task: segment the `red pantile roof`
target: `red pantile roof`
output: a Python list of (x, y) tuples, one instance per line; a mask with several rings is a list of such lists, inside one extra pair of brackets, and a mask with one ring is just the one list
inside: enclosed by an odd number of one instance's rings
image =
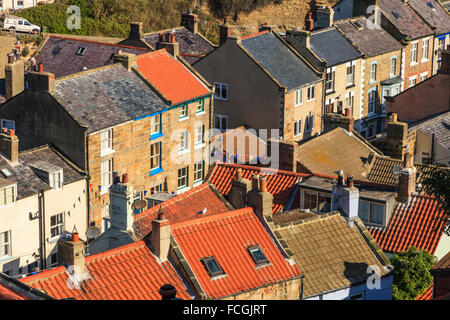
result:
[(432, 299), (433, 289), (433, 285), (431, 284), (424, 292), (415, 298), (415, 300), (430, 300)]
[(212, 169), (208, 180), (224, 195), (228, 195), (231, 189), (231, 183), (235, 178), (237, 169), (242, 168), (243, 177), (250, 180), (253, 174), (259, 174), (267, 177), (267, 191), (271, 193), (274, 197), (273, 206), (273, 213), (276, 214), (283, 210), (284, 206), (289, 198), (297, 181), (301, 178), (309, 177), (310, 175), (266, 168), (234, 164), (216, 163)]
[(445, 227), (444, 215), (444, 211), (439, 205), (436, 199), (432, 197), (420, 195), (421, 196), (413, 196), (409, 204), (401, 203), (397, 203), (393, 211), (391, 219), (387, 228), (382, 230), (382, 229), (371, 227), (368, 228), (374, 239), (383, 250), (389, 252), (401, 252), (405, 251), (412, 246), (422, 250), (427, 250), (430, 254), (434, 254)]
[(32, 300), (34, 299), (30, 297), (23, 293), (14, 290), (7, 286), (0, 283), (0, 300)]
[[(135, 216), (134, 217), (134, 232), (142, 239), (152, 231), (152, 222), (157, 216), (159, 211), (162, 210), (167, 218), (171, 223), (175, 223), (198, 218), (228, 211), (233, 208), (227, 206), (225, 201), (215, 194), (208, 182), (203, 184), (149, 209)], [(207, 209), (205, 213), (199, 214), (205, 209)]]
[[(290, 264), (283, 256), (251, 208), (246, 208), (227, 212), (213, 216), (171, 225), (172, 234), (185, 258), (195, 275), (197, 280), (207, 296), (215, 298), (222, 298), (237, 293), (280, 281), (291, 279), (300, 275), (298, 267), (294, 264)], [(227, 276), (212, 280), (202, 263), (201, 259), (213, 256)], [(255, 263), (247, 250), (249, 245), (258, 245), (271, 264), (263, 267), (255, 268)]]
[(199, 79), (180, 62), (174, 59), (164, 48), (156, 51), (141, 55), (137, 57), (137, 63), (139, 72), (166, 98), (172, 102), (172, 105), (210, 94), (211, 92)]
[(176, 271), (169, 261), (158, 263), (155, 257), (142, 240), (134, 243), (98, 254), (86, 257), (86, 267), (91, 279), (84, 281), (81, 286), (81, 290), (76, 289), (70, 290), (67, 284), (68, 274), (63, 266), (40, 273), (36, 275), (22, 279), (21, 281), (39, 290), (44, 290), (49, 295), (58, 299), (73, 297), (78, 300), (160, 300), (159, 288), (168, 282), (177, 289), (177, 297), (184, 299), (190, 299), (190, 295)]

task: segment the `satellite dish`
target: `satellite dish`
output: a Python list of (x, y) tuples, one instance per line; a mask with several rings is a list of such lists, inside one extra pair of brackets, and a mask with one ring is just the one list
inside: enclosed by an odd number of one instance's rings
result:
[(394, 166), (392, 170), (392, 173), (395, 175), (400, 175), (402, 171), (403, 168), (400, 166)]
[(146, 207), (147, 205), (147, 204), (146, 200), (136, 200), (133, 204), (133, 206), (132, 204), (133, 209), (138, 210), (140, 210)]
[(101, 233), (101, 232), (97, 227), (93, 226), (93, 227), (88, 228), (85, 234), (88, 240), (93, 240), (99, 237)]

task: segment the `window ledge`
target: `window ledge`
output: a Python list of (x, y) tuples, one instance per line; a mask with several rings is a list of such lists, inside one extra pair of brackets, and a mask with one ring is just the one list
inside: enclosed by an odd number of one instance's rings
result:
[(178, 195), (183, 193), (191, 189), (192, 188), (185, 186), (187, 187), (183, 187), (177, 190), (176, 194)]
[(162, 168), (154, 168), (156, 169), (152, 169), (150, 172), (150, 176), (154, 176), (164, 171)]
[(226, 101), (228, 101), (228, 97), (227, 99), (218, 97), (214, 97), (215, 100)]
[(187, 116), (181, 118), (180, 119), (179, 117), (178, 122), (181, 122), (189, 119), (189, 117)]
[(219, 279), (226, 277), (227, 277), (227, 274), (222, 274), (218, 275), (211, 277), (211, 281)]
[(370, 80), (369, 84), (372, 85), (376, 84), (377, 82), (378, 81)]
[(6, 256), (0, 257), (0, 263), (4, 263), (5, 262), (13, 259), (15, 257), (8, 255)]
[(418, 62), (411, 62), (410, 65), (410, 67), (418, 65)]
[(100, 195), (104, 195), (108, 193), (109, 193), (109, 186), (106, 188), (102, 186), (101, 190)]
[(194, 149), (196, 150), (204, 148), (206, 145), (204, 142), (203, 143), (195, 144)]
[(48, 238), (48, 242), (51, 244), (58, 242), (58, 241), (60, 238), (60, 236), (59, 236), (52, 238)]
[(164, 136), (164, 134), (160, 133), (154, 133), (156, 134), (151, 134), (150, 139), (148, 140), (153, 140)]
[(429, 59), (423, 59), (422, 58), (421, 63), (424, 63), (429, 62)]
[(185, 148), (187, 149), (183, 149), (178, 151), (178, 155), (182, 155), (186, 154), (190, 152), (189, 148)]
[(301, 104), (294, 104), (294, 107), (297, 107), (302, 105), (304, 103), (299, 103)]
[(196, 116), (204, 115), (206, 112), (204, 111), (200, 111), (202, 112), (196, 112)]
[(311, 99), (305, 101), (307, 102), (310, 102), (315, 100), (315, 98)]
[(335, 90), (327, 90), (326, 92), (326, 96), (327, 95), (335, 94), (336, 93)]
[(101, 150), (100, 157), (105, 157), (114, 153), (116, 151), (112, 149), (108, 149), (106, 150)]
[(354, 84), (348, 84), (346, 87), (346, 89), (349, 89), (354, 87), (357, 86), (353, 83)]
[(202, 184), (203, 182), (203, 180), (197, 180), (199, 181), (195, 181), (193, 186), (194, 188)]

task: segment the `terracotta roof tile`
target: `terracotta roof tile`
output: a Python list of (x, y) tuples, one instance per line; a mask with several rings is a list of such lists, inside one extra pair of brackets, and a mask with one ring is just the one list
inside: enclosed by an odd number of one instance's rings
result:
[(231, 189), (231, 184), (235, 177), (237, 168), (241, 168), (243, 173), (243, 177), (250, 180), (253, 174), (259, 174), (267, 177), (267, 190), (274, 196), (273, 207), (273, 213), (275, 214), (282, 211), (293, 190), (293, 188), (300, 178), (304, 178), (310, 176), (307, 174), (297, 173), (279, 170), (234, 164), (222, 163), (217, 163), (212, 170), (208, 180), (224, 195), (228, 195)]
[[(283, 256), (251, 208), (244, 208), (199, 219), (171, 225), (172, 234), (205, 293), (209, 297), (219, 298), (280, 281), (291, 279), (300, 275), (300, 271), (295, 264), (291, 265)], [(227, 276), (212, 280), (200, 260), (213, 255)], [(246, 248), (251, 245), (258, 245), (271, 264), (258, 269)]]
[(430, 254), (434, 254), (445, 227), (444, 215), (444, 211), (439, 205), (436, 199), (428, 196), (413, 196), (411, 200), (408, 204), (402, 203), (397, 203), (392, 214), (388, 227), (383, 229), (372, 227), (368, 228), (374, 239), (383, 250), (387, 252), (401, 252), (405, 251), (412, 246), (422, 250), (427, 250)]
[[(232, 207), (228, 207), (224, 201), (216, 194), (208, 183), (203, 183), (203, 184), (147, 210), (139, 214), (134, 217), (134, 232), (142, 239), (152, 231), (152, 221), (157, 217), (159, 210), (163, 211), (167, 219), (172, 223), (182, 222), (183, 221), (196, 219), (200, 217), (208, 216), (223, 212), (229, 211)], [(206, 208), (206, 213), (202, 214), (199, 213)]]
[(60, 267), (42, 272), (36, 275), (22, 279), (21, 281), (37, 289), (43, 289), (49, 295), (55, 298), (60, 299), (72, 297), (78, 300), (125, 300), (129, 299), (138, 300), (161, 300), (158, 289), (167, 282), (177, 288), (177, 297), (184, 299), (191, 299), (190, 295), (171, 263), (167, 261), (160, 264), (142, 240), (134, 243), (98, 254), (86, 257), (86, 267), (91, 279), (83, 281), (81, 289), (70, 290), (67, 285), (67, 280), (69, 276), (64, 267)]
[(433, 289), (433, 284), (431, 284), (424, 292), (416, 297), (415, 300), (430, 300), (432, 299)]
[(164, 49), (152, 52), (138, 56), (137, 61), (138, 69), (151, 84), (168, 99), (172, 102), (173, 105), (186, 101), (210, 94), (211, 92), (188, 68), (174, 58)]

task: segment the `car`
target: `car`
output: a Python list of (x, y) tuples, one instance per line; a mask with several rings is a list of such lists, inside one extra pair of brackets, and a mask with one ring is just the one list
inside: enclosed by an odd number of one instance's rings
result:
[(2, 28), (6, 30), (13, 31), (25, 32), (30, 33), (36, 33), (34, 34), (40, 33), (41, 29), (39, 26), (31, 24), (28, 20), (22, 18), (16, 17), (6, 17), (4, 21), (3, 26)]

